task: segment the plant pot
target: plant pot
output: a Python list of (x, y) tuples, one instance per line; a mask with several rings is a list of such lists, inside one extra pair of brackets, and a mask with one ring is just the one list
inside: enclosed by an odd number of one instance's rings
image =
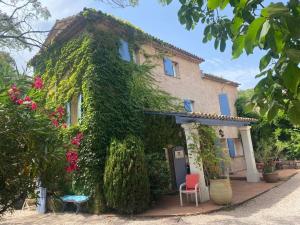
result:
[(210, 180), (210, 197), (213, 202), (219, 205), (226, 205), (231, 203), (232, 201), (232, 190), (230, 182), (230, 180), (226, 178), (227, 179), (218, 179)]
[(274, 183), (279, 181), (279, 177), (278, 172), (273, 172), (269, 173), (263, 173), (263, 179), (268, 183)]

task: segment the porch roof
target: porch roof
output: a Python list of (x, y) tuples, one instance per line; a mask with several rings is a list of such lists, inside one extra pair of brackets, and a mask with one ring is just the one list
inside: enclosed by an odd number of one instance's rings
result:
[(161, 115), (170, 116), (174, 116), (176, 119), (176, 123), (178, 124), (195, 123), (199, 123), (204, 125), (217, 126), (232, 126), (237, 127), (248, 126), (257, 121), (257, 119), (251, 118), (232, 116), (213, 114), (198, 112), (182, 112), (162, 111), (145, 111), (145, 114)]

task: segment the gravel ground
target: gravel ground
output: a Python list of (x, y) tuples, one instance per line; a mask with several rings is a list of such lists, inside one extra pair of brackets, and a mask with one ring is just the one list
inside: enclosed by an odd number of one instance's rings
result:
[(53, 224), (65, 225), (96, 224), (113, 224), (118, 225), (122, 224), (131, 225), (151, 225), (155, 224), (160, 225), (165, 224), (172, 225), (205, 224), (212, 225), (216, 224), (221, 225), (235, 224), (242, 225), (273, 224), (288, 224), (286, 225), (300, 224), (300, 174), (297, 174), (285, 183), (254, 199), (234, 209), (226, 211), (220, 211), (215, 213), (204, 215), (181, 217), (175, 217), (155, 219), (128, 218), (111, 216), (104, 215), (100, 216), (83, 214), (77, 215), (69, 213), (61, 214), (52, 214), (38, 215), (34, 212), (29, 211), (25, 212), (18, 211), (12, 215), (7, 215), (0, 223), (1, 224)]

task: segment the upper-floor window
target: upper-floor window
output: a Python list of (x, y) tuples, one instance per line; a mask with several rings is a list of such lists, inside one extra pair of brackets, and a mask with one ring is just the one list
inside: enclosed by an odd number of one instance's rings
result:
[(74, 96), (70, 101), (66, 103), (66, 124), (69, 126), (81, 123), (81, 119), (82, 121), (84, 111), (83, 110), (83, 97), (81, 93), (77, 96)]
[(77, 117), (78, 123), (80, 123), (82, 119), (83, 113), (83, 99), (82, 94), (80, 94), (78, 95), (77, 104)]
[(173, 61), (170, 59), (165, 57), (163, 60), (164, 66), (164, 68), (165, 74), (170, 76), (177, 77), (179, 76), (178, 63)]
[(231, 116), (229, 115), (231, 115), (230, 110), (228, 97), (226, 93), (221, 93), (223, 94), (219, 94), (219, 102), (221, 115)]
[(71, 115), (71, 102), (68, 102), (66, 105), (66, 122), (69, 127), (71, 124), (71, 118), (72, 120)]
[(130, 62), (131, 60), (131, 58), (129, 48), (128, 42), (124, 41), (126, 40), (120, 39), (119, 53), (122, 60), (123, 59), (125, 61), (126, 61)]
[(189, 99), (185, 99), (184, 102), (184, 109), (188, 112), (193, 112), (194, 110), (193, 111), (193, 106), (194, 102), (193, 101)]
[(133, 50), (132, 53), (133, 62), (137, 64), (141, 64), (140, 63), (139, 51), (136, 49), (137, 50)]

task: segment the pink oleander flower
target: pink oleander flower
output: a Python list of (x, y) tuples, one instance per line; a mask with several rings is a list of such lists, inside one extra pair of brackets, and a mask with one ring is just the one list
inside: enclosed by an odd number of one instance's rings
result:
[(80, 146), (80, 142), (76, 137), (71, 140), (71, 144), (78, 146)]
[(70, 150), (66, 153), (66, 155), (67, 161), (72, 164), (76, 163), (78, 159), (78, 153), (76, 151)]
[(78, 168), (77, 164), (70, 164), (69, 166), (65, 168), (67, 170), (65, 171), (69, 173), (73, 172), (73, 171), (78, 169)]
[(15, 95), (10, 95), (10, 97), (11, 101), (16, 102), (17, 98)]
[(33, 102), (31, 102), (31, 108), (32, 110), (36, 110), (37, 108), (37, 103)]
[(30, 103), (31, 99), (29, 96), (28, 97), (27, 95), (24, 99), (24, 101), (29, 101)]
[(58, 120), (54, 119), (52, 119), (51, 122), (55, 127), (58, 127), (59, 125)]
[(8, 91), (9, 96), (11, 100), (11, 101), (15, 102), (19, 99), (20, 93), (20, 91), (14, 83)]
[(36, 89), (42, 89), (43, 87), (43, 81), (40, 76), (36, 76), (34, 79), (33, 87)]
[(80, 143), (83, 138), (83, 133), (79, 132), (81, 133), (78, 133), (73, 139), (72, 137), (71, 144), (78, 146), (77, 147), (81, 146), (80, 145)]
[(16, 99), (16, 103), (20, 105), (22, 105), (24, 101), (22, 99), (18, 99), (17, 101)]
[(63, 107), (61, 106), (59, 106), (56, 111), (61, 115), (64, 115), (65, 113), (65, 111)]

